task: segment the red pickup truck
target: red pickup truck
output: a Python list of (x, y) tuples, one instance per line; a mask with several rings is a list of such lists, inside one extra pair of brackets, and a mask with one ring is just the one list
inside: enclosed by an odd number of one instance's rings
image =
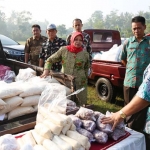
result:
[[(101, 100), (108, 102), (112, 102), (114, 99), (116, 95), (116, 87), (123, 87), (123, 82), (125, 74), (125, 68), (121, 63), (121, 62), (98, 60), (93, 60), (92, 63), (91, 69), (91, 73), (89, 77), (89, 83), (95, 84), (96, 90), (98, 95)], [(114, 44), (117, 44), (119, 46), (121, 43), (121, 39), (119, 31), (113, 30), (93, 29), (88, 29), (83, 31), (89, 34), (91, 38), (91, 42), (92, 52), (108, 51)]]

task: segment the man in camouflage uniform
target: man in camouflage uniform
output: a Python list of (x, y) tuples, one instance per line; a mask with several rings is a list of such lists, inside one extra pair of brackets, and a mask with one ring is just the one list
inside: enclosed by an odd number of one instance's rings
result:
[[(75, 32), (78, 31), (76, 32), (81, 32), (83, 36), (84, 40), (83, 38), (83, 42), (84, 50), (87, 50), (88, 54), (89, 52), (90, 64), (92, 61), (92, 50), (90, 44), (90, 35), (82, 31), (82, 25), (83, 27), (82, 20), (78, 18), (77, 18), (73, 20), (73, 27)], [(67, 40), (66, 38), (67, 45), (70, 45), (70, 39), (72, 34), (68, 35)]]
[(48, 38), (41, 35), (41, 30), (39, 25), (36, 24), (32, 26), (32, 29), (33, 37), (28, 38), (25, 45), (25, 63), (28, 63), (30, 61), (31, 64), (34, 65), (39, 66), (39, 54), (42, 47), (43, 41), (44, 43), (47, 39)]
[[(47, 32), (46, 30), (48, 37), (48, 38), (46, 42), (44, 43), (43, 43), (41, 51), (39, 56), (40, 58), (40, 67), (43, 67), (45, 62), (47, 59), (48, 58), (53, 54), (58, 51), (61, 46), (66, 46), (66, 41), (56, 36), (58, 35), (56, 35), (57, 33), (56, 25), (54, 24), (49, 24), (47, 27)], [(55, 71), (60, 72), (62, 67), (61, 62), (57, 62), (53, 64), (51, 68), (51, 69)]]

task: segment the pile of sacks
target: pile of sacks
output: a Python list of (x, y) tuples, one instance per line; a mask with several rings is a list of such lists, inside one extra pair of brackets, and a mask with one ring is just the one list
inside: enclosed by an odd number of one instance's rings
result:
[(50, 150), (48, 149), (57, 150), (89, 150), (91, 145), (89, 141), (88, 142), (88, 138), (81, 134), (76, 131), (76, 126), (73, 124), (72, 119), (64, 114), (53, 112), (49, 112), (44, 109), (40, 108), (40, 112), (44, 117), (44, 118), (41, 123), (38, 121), (35, 126), (33, 130), (28, 131), (21, 137), (16, 139), (9, 135), (5, 135), (1, 137), (0, 138), (0, 142), (1, 150), (7, 150), (6, 147), (11, 147), (11, 150)]
[(112, 48), (107, 51), (103, 52), (105, 51), (101, 51), (99, 52), (93, 53), (93, 60), (102, 60), (113, 61), (120, 62), (121, 60), (121, 58), (120, 57), (123, 46), (124, 45), (117, 46), (117, 44), (114, 44)]
[(89, 141), (89, 142), (96, 141), (99, 143), (103, 144), (107, 142), (109, 137), (113, 139), (114, 140), (118, 140), (118, 139), (126, 134), (125, 129), (124, 123), (123, 122), (118, 125), (113, 132), (111, 129), (112, 129), (112, 125), (110, 124), (105, 124), (101, 123), (101, 119), (106, 116), (108, 116), (107, 117), (111, 115), (109, 112), (106, 112), (106, 115), (105, 115), (101, 113), (96, 111), (94, 112), (93, 110), (82, 107), (77, 111), (78, 112), (74, 115), (69, 115), (69, 116), (72, 120), (75, 126), (76, 126), (76, 130), (81, 134), (87, 137)]
[[(0, 95), (0, 115), (6, 114), (5, 115), (5, 119), (8, 118), (8, 120), (9, 120), (16, 117), (31, 113), (35, 112), (38, 108), (38, 104), (41, 94), (44, 90), (47, 85), (52, 84), (55, 86), (63, 87), (66, 91), (66, 95), (69, 95), (71, 92), (71, 90), (65, 86), (60, 84), (57, 80), (49, 76), (50, 77), (44, 78), (37, 77), (35, 71), (29, 68), (26, 69), (20, 69), (19, 72), (18, 76), (16, 78), (16, 82), (9, 83), (3, 82), (5, 81), (0, 81), (0, 88), (1, 86)], [(73, 107), (76, 108), (76, 105), (70, 100), (68, 100), (68, 107), (71, 108)]]

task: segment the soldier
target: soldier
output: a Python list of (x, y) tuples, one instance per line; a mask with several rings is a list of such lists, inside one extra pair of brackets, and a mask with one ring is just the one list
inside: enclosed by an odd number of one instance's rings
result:
[(41, 34), (41, 30), (39, 25), (35, 24), (32, 26), (32, 30), (33, 36), (27, 39), (25, 46), (25, 63), (28, 63), (30, 59), (30, 63), (33, 65), (39, 66), (39, 54), (42, 47), (43, 42), (45, 42), (47, 38), (47, 37), (42, 36)]
[[(44, 42), (39, 56), (40, 58), (40, 62), (39, 66), (42, 67), (43, 67), (45, 62), (47, 59), (48, 58), (53, 54), (58, 51), (61, 46), (65, 46), (66, 45), (66, 41), (58, 37), (57, 36), (57, 29), (55, 24), (49, 24), (47, 27), (47, 32), (46, 30), (48, 37), (48, 38), (46, 42), (45, 43)], [(62, 67), (61, 62), (57, 62), (53, 64), (51, 70), (53, 70), (59, 72), (60, 72), (61, 68)]]

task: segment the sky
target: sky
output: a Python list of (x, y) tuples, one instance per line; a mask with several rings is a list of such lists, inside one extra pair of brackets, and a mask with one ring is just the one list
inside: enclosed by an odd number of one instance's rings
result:
[(72, 26), (72, 22), (74, 18), (80, 18), (83, 22), (83, 23), (87, 21), (95, 11), (102, 11), (104, 15), (108, 14), (113, 10), (118, 10), (119, 14), (121, 12), (130, 12), (135, 14), (140, 11), (150, 11), (150, 4), (149, 0), (142, 0), (144, 1), (138, 0), (0, 0), (0, 9), (8, 16), (10, 15), (12, 10), (19, 11), (17, 12), (24, 11), (30, 11), (32, 14), (32, 19), (35, 20), (40, 21), (44, 21), (45, 19), (50, 22), (48, 23), (53, 23), (57, 25), (65, 24), (67, 28)]

